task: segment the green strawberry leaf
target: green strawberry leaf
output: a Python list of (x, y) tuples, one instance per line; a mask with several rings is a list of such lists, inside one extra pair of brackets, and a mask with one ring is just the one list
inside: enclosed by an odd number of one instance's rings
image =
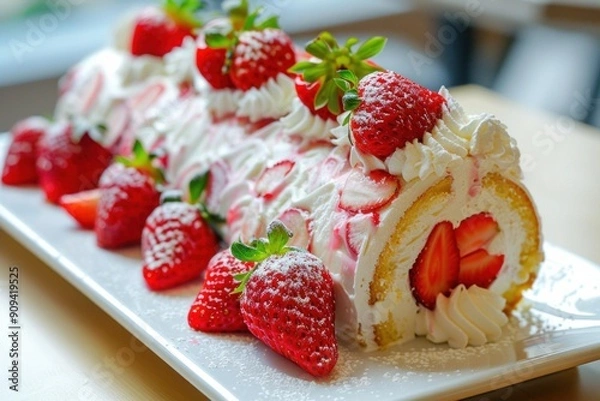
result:
[(353, 46), (359, 42), (359, 39), (355, 37), (351, 37), (349, 38), (348, 38), (344, 46), (345, 47), (350, 50)]
[(315, 63), (308, 61), (300, 61), (295, 64), (295, 65), (291, 67), (288, 71), (294, 73), (302, 73), (306, 70), (315, 66)]
[(346, 92), (353, 88), (352, 84), (346, 80), (338, 77), (334, 78), (333, 79), (333, 80), (337, 86), (339, 88), (344, 92)]
[(306, 45), (305, 50), (310, 54), (320, 59), (325, 59), (331, 53), (331, 49), (325, 41), (321, 40), (321, 35)]
[(229, 48), (232, 44), (232, 39), (224, 34), (215, 32), (205, 32), (205, 41), (208, 47), (216, 49), (225, 48)]
[(344, 70), (338, 70), (337, 72), (337, 76), (343, 80), (349, 83), (351, 86), (348, 90), (357, 86), (358, 86), (358, 78), (354, 72), (350, 70), (346, 69)]
[(383, 49), (386, 43), (387, 39), (383, 37), (379, 36), (375, 36), (370, 38), (363, 42), (354, 55), (361, 60), (365, 60), (371, 58), (380, 53)]
[(190, 181), (189, 186), (189, 203), (194, 204), (198, 203), (207, 186), (209, 178), (210, 173), (208, 170), (206, 173), (197, 175)]
[(276, 29), (280, 29), (279, 21), (278, 20), (278, 16), (273, 16), (269, 17), (257, 25), (257, 28), (262, 30), (263, 29), (271, 28)]
[(312, 62), (313, 66), (306, 69), (303, 74), (303, 78), (306, 82), (311, 83), (316, 81), (327, 74), (327, 70), (328, 68), (326, 63), (319, 63), (317, 64), (313, 63)]
[(358, 107), (361, 102), (361, 98), (360, 98), (356, 89), (350, 89), (352, 90), (348, 91), (343, 95), (342, 100), (344, 108), (344, 110), (348, 111), (352, 111), (354, 110)]
[(252, 275), (256, 269), (256, 267), (255, 267), (250, 270), (251, 271), (236, 274), (233, 276), (235, 280), (239, 282), (239, 284), (232, 292), (232, 294), (238, 294), (242, 293), (245, 288), (247, 283)]
[(247, 245), (239, 241), (236, 241), (231, 245), (230, 250), (233, 256), (242, 261), (251, 262), (260, 262), (267, 258), (268, 256), (265, 251), (261, 251), (255, 247)]

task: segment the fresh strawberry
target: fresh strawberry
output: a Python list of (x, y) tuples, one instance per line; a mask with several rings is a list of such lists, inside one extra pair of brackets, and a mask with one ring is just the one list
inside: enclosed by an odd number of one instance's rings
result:
[(383, 170), (374, 170), (366, 175), (359, 169), (355, 167), (349, 174), (341, 191), (339, 205), (340, 208), (354, 213), (366, 213), (375, 211), (387, 205), (398, 195), (400, 188), (400, 183), (397, 177), (390, 174)]
[(100, 197), (100, 190), (96, 188), (91, 190), (84, 191), (72, 194), (67, 194), (60, 197), (59, 204), (62, 208), (78, 222), (81, 227), (88, 229), (93, 229), (94, 227), (97, 211), (98, 204)]
[(208, 213), (201, 199), (208, 180), (208, 175), (195, 177), (190, 183), (188, 202), (183, 202), (181, 197), (165, 196), (163, 203), (152, 212), (146, 221), (141, 237), (142, 253), (144, 262), (143, 269), (143, 275), (146, 282), (152, 290), (160, 290), (170, 288), (197, 278), (207, 266), (209, 261), (217, 252), (219, 248), (218, 239), (208, 222), (215, 222), (215, 216)]
[(479, 249), (459, 259), (460, 261), (460, 270), (458, 278), (459, 283), (464, 284), (467, 288), (473, 285), (476, 285), (482, 288), (488, 288), (497, 276), (504, 263), (504, 255), (490, 255), (485, 249)]
[(11, 130), (12, 140), (7, 153), (2, 173), (2, 183), (9, 185), (31, 184), (37, 182), (38, 178), (36, 168), (36, 157), (38, 142), (45, 133), (49, 125), (48, 121), (42, 117), (34, 116), (25, 119), (15, 124)]
[(112, 153), (95, 140), (100, 134), (96, 128), (89, 127), (83, 128), (66, 121), (53, 124), (38, 144), (38, 156), (36, 164), (40, 185), (49, 201), (56, 204), (62, 195), (79, 192), (97, 187), (100, 176), (110, 163), (112, 159)]
[(293, 42), (281, 29), (266, 28), (268, 29), (245, 31), (240, 34), (234, 49), (230, 73), (231, 79), (236, 88), (244, 91), (261, 86), (270, 79), (275, 77), (280, 73), (287, 73), (287, 70), (295, 64), (295, 54)]
[(499, 226), (489, 213), (482, 212), (471, 216), (461, 222), (455, 230), (456, 238), (461, 257), (469, 254), (489, 244), (492, 240), (500, 231)]
[[(342, 110), (342, 97), (346, 88), (345, 82), (339, 78), (339, 71), (349, 70), (359, 79), (370, 73), (381, 69), (367, 59), (378, 54), (384, 47), (386, 39), (382, 37), (372, 37), (359, 46), (355, 52), (353, 48), (359, 41), (355, 38), (350, 38), (343, 46), (339, 45), (334, 37), (329, 32), (324, 32), (306, 45), (306, 51), (311, 58), (307, 61), (305, 56), (289, 70), (300, 75), (295, 78), (296, 91), (300, 100), (314, 114), (325, 120), (335, 120)], [(340, 82), (342, 86), (338, 86)]]
[(234, 280), (234, 276), (250, 271), (255, 263), (241, 261), (232, 256), (230, 250), (226, 249), (216, 254), (209, 262), (205, 274), (204, 282), (200, 291), (192, 305), (188, 315), (188, 323), (193, 329), (205, 332), (225, 332), (248, 331), (240, 310), (240, 295), (232, 293), (239, 283)]
[(435, 225), (428, 237), (426, 243), (409, 272), (409, 279), (412, 292), (414, 297), (418, 303), (431, 310), (435, 309), (437, 295), (441, 293), (445, 295), (449, 295), (451, 289), (455, 287), (458, 283), (460, 257), (452, 224), (448, 220)]
[(257, 240), (250, 246), (237, 242), (232, 245), (231, 251), (233, 255), (245, 261), (259, 262), (256, 268), (245, 274), (235, 276), (241, 283), (237, 290), (242, 292), (240, 304), (242, 316), (250, 332), (275, 351), (294, 362), (309, 373), (318, 377), (326, 376), (333, 370), (338, 358), (338, 351), (334, 325), (335, 317), (335, 305), (333, 279), (319, 258), (307, 252), (288, 247), (286, 244), (291, 234), (281, 222), (275, 221), (268, 228), (268, 239)]
[(194, 36), (194, 28), (200, 26), (200, 22), (195, 18), (194, 13), (201, 7), (201, 1), (195, 0), (166, 0), (161, 8), (150, 7), (143, 10), (135, 20), (131, 44), (131, 53), (136, 56), (147, 55), (161, 57), (170, 52), (172, 49), (181, 45), (186, 36)]
[(132, 158), (128, 159), (120, 157), (102, 175), (100, 180), (101, 196), (99, 201), (95, 229), (98, 245), (105, 248), (112, 248), (139, 243), (145, 222), (152, 211), (159, 205), (160, 195), (157, 185), (162, 183), (163, 179), (161, 171), (152, 165), (153, 157), (144, 150), (140, 142), (136, 141)]
[[(314, 116), (315, 114), (324, 120), (330, 119), (331, 120), (335, 120), (337, 116), (327, 107), (321, 107), (317, 109), (315, 103), (318, 94), (322, 86), (320, 81), (311, 82), (311, 83), (305, 81), (300, 75), (295, 78), (295, 89), (300, 100), (311, 112)], [(341, 96), (340, 94), (337, 109), (337, 113), (341, 112), (342, 108)]]
[[(364, 153), (373, 155), (383, 159), (390, 155), (397, 149), (403, 148), (407, 142), (422, 139), (425, 133), (431, 131), (441, 116), (445, 100), (442, 96), (423, 87), (392, 71), (370, 73), (358, 82), (357, 78), (346, 75), (348, 86), (348, 90), (344, 96), (344, 106), (346, 110), (353, 110), (349, 121), (352, 138), (357, 149)], [(353, 85), (357, 85), (358, 89), (349, 89)]]
[(248, 14), (248, 1), (236, 2), (234, 7), (227, 10), (228, 19), (221, 19), (207, 26), (200, 41), (197, 53), (197, 68), (213, 88), (220, 89), (233, 87), (244, 91), (261, 86), (270, 79), (275, 77), (280, 73), (287, 73), (288, 69), (295, 63), (296, 57), (294, 46), (290, 38), (278, 27), (277, 18), (273, 17), (259, 20), (261, 9)]
[(255, 183), (255, 190), (258, 195), (263, 197), (267, 200), (270, 200), (276, 197), (282, 189), (285, 180), (293, 169), (295, 162), (288, 160), (282, 160), (273, 165), (266, 168), (260, 175)]
[(210, 85), (215, 89), (234, 88), (233, 82), (231, 80), (227, 66), (228, 49), (225, 47), (212, 47), (206, 43), (206, 35), (208, 35), (210, 43), (211, 35), (217, 35), (228, 34), (232, 29), (228, 20), (219, 18), (208, 23), (202, 35), (201, 34), (197, 41), (198, 46), (196, 52), (196, 66), (198, 70)]

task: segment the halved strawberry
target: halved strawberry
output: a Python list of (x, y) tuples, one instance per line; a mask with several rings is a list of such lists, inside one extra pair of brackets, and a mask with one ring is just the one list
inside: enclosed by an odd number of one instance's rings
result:
[(285, 179), (294, 167), (295, 162), (288, 160), (282, 160), (271, 166), (266, 168), (260, 175), (255, 184), (255, 189), (258, 195), (263, 197), (267, 200), (270, 200), (277, 196), (281, 189)]
[(456, 238), (461, 257), (469, 254), (489, 244), (494, 237), (498, 234), (500, 230), (498, 224), (489, 213), (484, 212), (470, 216), (461, 222), (455, 231)]
[(435, 309), (437, 295), (441, 293), (447, 295), (458, 283), (460, 258), (453, 227), (449, 221), (444, 221), (435, 225), (427, 239), (426, 243), (409, 272), (409, 279), (412, 293), (417, 302), (431, 310)]
[(356, 257), (359, 253), (365, 240), (372, 233), (379, 222), (379, 216), (377, 212), (369, 214), (357, 214), (348, 219), (345, 228), (345, 238), (349, 251)]
[(359, 169), (355, 168), (350, 173), (341, 191), (339, 206), (340, 208), (351, 212), (362, 213), (368, 213), (379, 209), (390, 203), (398, 195), (400, 188), (400, 183), (397, 177), (390, 174), (383, 170), (373, 170), (367, 176)]
[(71, 194), (62, 195), (59, 201), (59, 205), (78, 222), (81, 227), (88, 229), (93, 229), (94, 227), (99, 199), (101, 194), (100, 189), (94, 189)]
[(482, 288), (488, 288), (497, 276), (504, 263), (504, 255), (490, 255), (485, 249), (479, 249), (460, 259), (460, 269), (458, 279), (459, 283), (464, 284), (467, 288), (473, 285), (476, 285)]
[(290, 240), (290, 245), (306, 249), (308, 249), (311, 240), (310, 223), (307, 212), (303, 210), (294, 207), (288, 209), (282, 213), (279, 219), (293, 234)]

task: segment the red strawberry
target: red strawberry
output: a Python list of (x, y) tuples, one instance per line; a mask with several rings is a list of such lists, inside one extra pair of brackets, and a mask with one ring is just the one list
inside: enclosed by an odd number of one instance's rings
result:
[(479, 249), (460, 259), (460, 270), (458, 278), (460, 284), (464, 284), (467, 288), (473, 285), (476, 285), (482, 288), (488, 288), (497, 276), (504, 263), (504, 255), (490, 255), (485, 249)]
[(131, 53), (136, 56), (145, 55), (149, 55), (161, 57), (170, 52), (172, 49), (181, 45), (186, 36), (194, 36), (193, 29), (201, 24), (195, 19), (194, 14), (200, 7), (200, 1), (188, 1), (178, 2), (166, 0), (162, 8), (149, 7), (142, 11), (135, 21), (131, 44)]
[(252, 269), (254, 263), (240, 261), (231, 255), (230, 250), (226, 249), (216, 254), (209, 262), (206, 271), (203, 285), (188, 314), (188, 323), (193, 329), (205, 332), (226, 332), (247, 331), (247, 327), (243, 320), (240, 309), (240, 295), (233, 293), (238, 284), (234, 279), (234, 275), (245, 273)]
[(79, 192), (97, 187), (100, 176), (110, 163), (112, 159), (112, 153), (93, 139), (98, 133), (92, 128), (85, 130), (75, 127), (69, 122), (62, 122), (52, 125), (47, 133), (40, 141), (38, 145), (38, 156), (36, 164), (40, 185), (45, 193), (47, 199), (56, 204), (62, 195)]
[(359, 79), (370, 73), (382, 69), (367, 59), (379, 53), (385, 44), (386, 39), (382, 37), (373, 37), (367, 40), (354, 52), (353, 48), (359, 41), (355, 38), (350, 38), (342, 47), (329, 32), (323, 32), (315, 39), (309, 42), (306, 46), (307, 55), (300, 55), (301, 60), (292, 67), (289, 71), (300, 74), (295, 78), (295, 87), (299, 98), (310, 111), (321, 118), (335, 120), (342, 110), (342, 96), (347, 88), (338, 85), (339, 71), (350, 71)]
[(239, 34), (237, 43), (234, 48), (230, 74), (231, 80), (237, 89), (244, 91), (254, 87), (260, 87), (270, 79), (275, 77), (280, 73), (286, 73), (289, 68), (295, 64), (295, 54), (293, 42), (281, 29), (268, 28), (260, 30), (245, 31)]
[[(295, 87), (298, 97), (303, 104), (310, 110), (312, 114), (316, 115), (325, 120), (328, 119), (335, 120), (338, 115), (333, 113), (328, 107), (322, 107), (316, 110), (315, 101), (317, 94), (322, 86), (320, 81), (316, 81), (311, 83), (306, 82), (302, 77), (298, 76), (295, 79)], [(339, 103), (338, 110), (342, 111), (341, 100), (341, 96), (339, 96), (338, 103)]]
[(100, 182), (100, 187), (102, 191), (98, 207), (95, 229), (98, 245), (105, 248), (113, 248), (138, 243), (146, 220), (152, 211), (159, 205), (160, 195), (156, 185), (162, 182), (162, 173), (152, 165), (153, 158), (145, 151), (140, 143), (136, 141), (134, 148), (134, 155), (132, 159), (120, 158), (118, 162), (111, 165), (102, 175)]
[(60, 206), (76, 220), (82, 228), (93, 229), (94, 227), (97, 211), (98, 204), (100, 197), (100, 189), (93, 189), (72, 194), (68, 194), (61, 196), (59, 202)]
[(210, 47), (204, 43), (200, 43), (196, 51), (196, 65), (198, 70), (210, 85), (215, 89), (234, 88), (234, 86), (228, 73), (225, 68), (225, 66), (227, 55), (227, 49), (223, 48), (214, 48)]
[(463, 220), (455, 230), (456, 238), (461, 257), (469, 254), (489, 244), (492, 240), (500, 231), (499, 226), (489, 213), (482, 212)]
[(403, 148), (407, 142), (411, 142), (416, 139), (421, 140), (426, 132), (431, 131), (441, 116), (445, 100), (442, 96), (423, 87), (392, 71), (370, 73), (358, 82), (358, 91), (347, 93), (344, 97), (345, 108), (353, 111), (350, 121), (350, 127), (354, 144), (361, 152), (373, 155), (383, 159), (392, 154), (396, 149)]
[(192, 204), (181, 202), (167, 202), (155, 209), (146, 220), (141, 239), (142, 254), (144, 262), (143, 269), (143, 277), (151, 290), (160, 290), (170, 288), (189, 281), (199, 277), (219, 248), (217, 237), (202, 216), (199, 208)]
[(2, 183), (9, 185), (31, 184), (37, 182), (38, 178), (36, 168), (36, 155), (38, 142), (45, 133), (48, 128), (49, 124), (47, 120), (41, 117), (36, 116), (27, 118), (15, 124), (10, 131), (13, 136), (6, 156), (2, 174)]
[(337, 363), (338, 351), (334, 325), (335, 317), (335, 303), (332, 277), (321, 261), (310, 253), (289, 248), (285, 245), (291, 234), (281, 222), (276, 221), (268, 228), (268, 238), (249, 246), (239, 243), (232, 244), (232, 253), (243, 260), (260, 262), (254, 271), (235, 277), (242, 281), (238, 290), (243, 291), (240, 303), (242, 316), (250, 332), (275, 351), (294, 362), (309, 373), (318, 377), (327, 376)]
[(435, 309), (437, 295), (441, 293), (445, 295), (449, 295), (451, 289), (455, 287), (458, 283), (459, 269), (459, 253), (452, 224), (448, 220), (435, 225), (427, 239), (426, 243), (409, 272), (409, 279), (412, 292), (418, 303), (431, 310)]
[(368, 213), (379, 209), (387, 205), (398, 195), (400, 188), (400, 183), (397, 177), (390, 174), (383, 170), (373, 170), (367, 176), (359, 169), (353, 169), (348, 176), (344, 185), (341, 191), (339, 205), (340, 208), (354, 213)]
[(264, 170), (258, 178), (255, 184), (255, 190), (259, 196), (263, 196), (266, 200), (270, 200), (277, 196), (282, 189), (285, 180), (293, 169), (295, 162), (288, 160), (282, 160)]

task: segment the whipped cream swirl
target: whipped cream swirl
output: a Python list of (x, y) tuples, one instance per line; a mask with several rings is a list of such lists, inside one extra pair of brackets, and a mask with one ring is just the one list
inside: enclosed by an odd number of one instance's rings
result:
[[(415, 140), (406, 144), (403, 148), (398, 149), (383, 161), (375, 156), (365, 154), (353, 146), (350, 160), (353, 166), (361, 165), (368, 171), (378, 169), (384, 169), (395, 175), (401, 176), (408, 182), (417, 179), (423, 180), (432, 174), (443, 176), (452, 163), (468, 156), (477, 157), (481, 161), (517, 178), (521, 176), (519, 161), (520, 154), (514, 139), (509, 136), (504, 125), (499, 120), (488, 114), (474, 115), (467, 115), (462, 108), (452, 97), (446, 88), (442, 87), (439, 92), (446, 100), (441, 117), (431, 132), (426, 133), (421, 140)], [(339, 130), (333, 130), (338, 144), (349, 140), (343, 138), (348, 134)]]
[(491, 341), (496, 341), (502, 336), (502, 328), (508, 321), (507, 316), (502, 312), (506, 302), (502, 296), (491, 291), (474, 285), (468, 289), (462, 284), (453, 289), (449, 298), (439, 293), (437, 297), (435, 310), (430, 310), (421, 306), (417, 314), (415, 333), (419, 335), (426, 335), (429, 340), (435, 343), (442, 343), (447, 342), (452, 348), (463, 348), (468, 345), (479, 346)]
[(242, 93), (239, 102), (239, 107), (236, 114), (240, 117), (248, 117), (252, 123), (265, 118), (279, 118), (285, 115), (291, 111), (292, 101), (296, 95), (294, 80), (281, 72), (275, 77), (270, 79), (260, 87), (256, 88), (252, 88)]
[(292, 111), (280, 120), (284, 128), (284, 132), (289, 135), (299, 135), (307, 140), (329, 140), (333, 135), (330, 131), (339, 125), (337, 122), (330, 119), (324, 119), (312, 113), (309, 108), (305, 106), (299, 98), (294, 98), (292, 105)]

